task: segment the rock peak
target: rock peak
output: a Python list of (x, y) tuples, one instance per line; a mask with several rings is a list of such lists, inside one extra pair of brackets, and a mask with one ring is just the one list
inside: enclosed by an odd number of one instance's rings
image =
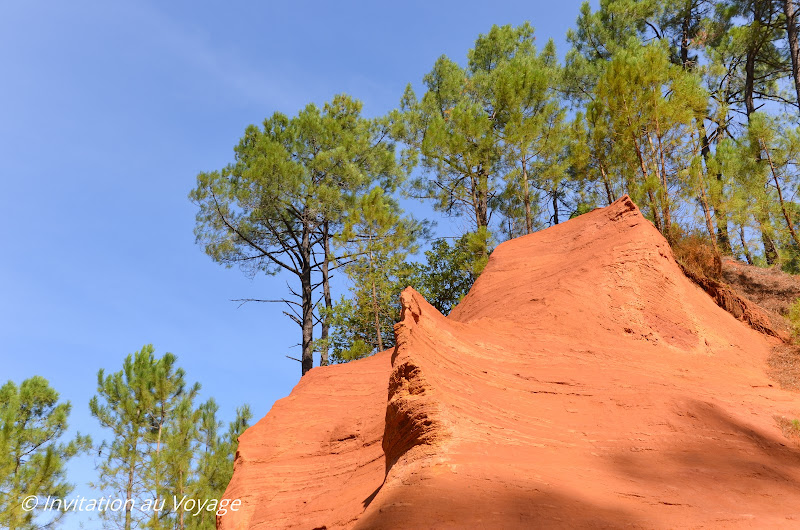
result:
[(286, 399), (278, 401), (266, 417), (242, 435), (234, 475), (225, 497), (243, 499), (243, 509), (219, 519), (218, 528), (505, 528), (606, 526), (661, 527), (712, 526), (791, 527), (800, 517), (800, 452), (782, 434), (774, 416), (800, 417), (799, 396), (776, 388), (765, 374), (765, 361), (776, 340), (752, 330), (726, 312), (681, 272), (666, 241), (626, 195), (613, 203), (556, 226), (499, 245), (470, 292), (446, 318), (410, 287), (401, 293), (402, 319), (396, 326), (397, 348), (354, 363), (313, 369)]

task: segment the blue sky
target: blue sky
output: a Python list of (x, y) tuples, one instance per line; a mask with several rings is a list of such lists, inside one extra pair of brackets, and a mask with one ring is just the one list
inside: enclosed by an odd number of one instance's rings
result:
[[(49, 2), (12, 0), (0, 3), (0, 179), (3, 199), (0, 237), (0, 383), (42, 374), (72, 404), (71, 429), (92, 434), (97, 443), (105, 436), (88, 413), (88, 401), (95, 392), (97, 370), (118, 371), (125, 355), (153, 342), (158, 353), (174, 352), (191, 380), (202, 383), (202, 398), (215, 397), (227, 422), (239, 404), (250, 403), (256, 420), (265, 415), (275, 400), (287, 395), (299, 378), (299, 365), (283, 356), (297, 353), (298, 331), (276, 305), (252, 304), (239, 308), (230, 298), (271, 298), (285, 294), (285, 277), (246, 279), (239, 271), (214, 264), (193, 241), (195, 207), (186, 199), (198, 172), (220, 168), (232, 159), (232, 149), (248, 124), (258, 123), (277, 110), (291, 115), (311, 101), (319, 104), (344, 91), (364, 101), (365, 115), (376, 116), (395, 108), (407, 83), (418, 85), (441, 53), (462, 62), (477, 36), (496, 24), (532, 22), (540, 45), (553, 36), (563, 56), (565, 33), (578, 16), (579, 2), (323, 2), (106, 2), (94, 1)], [(93, 457), (84, 457), (69, 466), (77, 494), (92, 495), (86, 483), (94, 478)], [(77, 527), (80, 517), (67, 517), (64, 528)]]

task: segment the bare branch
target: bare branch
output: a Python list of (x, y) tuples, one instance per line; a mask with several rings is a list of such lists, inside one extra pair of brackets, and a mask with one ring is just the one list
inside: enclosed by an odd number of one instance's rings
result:
[(236, 302), (240, 302), (238, 307), (242, 307), (244, 305), (249, 302), (272, 303), (281, 303), (292, 304), (298, 306), (302, 306), (297, 302), (285, 299), (276, 299), (272, 300), (268, 299), (263, 299), (245, 298), (243, 299), (232, 299), (229, 301)]

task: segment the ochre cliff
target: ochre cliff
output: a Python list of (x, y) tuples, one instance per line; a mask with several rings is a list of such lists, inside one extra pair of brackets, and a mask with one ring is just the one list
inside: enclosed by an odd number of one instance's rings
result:
[(242, 498), (243, 508), (218, 519), (220, 529), (271, 528), (544, 528), (611, 527), (656, 528), (705, 527), (800, 528), (800, 449), (783, 435), (777, 418), (800, 418), (800, 394), (781, 390), (766, 374), (766, 359), (777, 340), (754, 331), (719, 307), (680, 271), (666, 242), (626, 196), (615, 203), (549, 229), (501, 244), (464, 301), (445, 318), (411, 288), (402, 293), (403, 318), (396, 328), (398, 347), (354, 363), (314, 369), (260, 421), (244, 433), (226, 498)]

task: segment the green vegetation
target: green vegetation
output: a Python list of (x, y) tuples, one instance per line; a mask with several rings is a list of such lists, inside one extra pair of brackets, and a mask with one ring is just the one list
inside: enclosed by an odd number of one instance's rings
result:
[(425, 231), (424, 226), (412, 219), (402, 217), (402, 212), (394, 201), (378, 186), (358, 199), (355, 207), (346, 219), (343, 230), (335, 239), (335, 246), (340, 247), (349, 258), (343, 269), (352, 283), (350, 290), (351, 298), (342, 297), (333, 307), (328, 315), (333, 332), (329, 338), (334, 362), (354, 360), (370, 353), (386, 349), (394, 344), (393, 325), (398, 319), (397, 297), (401, 288), (401, 279), (408, 269), (406, 258), (418, 248), (415, 243), (419, 235)]
[(470, 246), (470, 236), (463, 236), (451, 244), (443, 239), (433, 242), (431, 249), (425, 252), (426, 262), (422, 264), (414, 262), (411, 267), (411, 273), (404, 279), (403, 283), (414, 286), (419, 293), (442, 314), (447, 315), (461, 300), (468, 292), (477, 277), (472, 271), (470, 266), (474, 251)]
[[(351, 290), (352, 298), (342, 297), (334, 306), (330, 318), (333, 331), (331, 336), (332, 358), (333, 362), (348, 362), (395, 346), (393, 327), (400, 317), (399, 295), (406, 286), (414, 286), (437, 310), (446, 315), (468, 292), (476, 277), (470, 271), (471, 260), (474, 255), (468, 247), (469, 237), (464, 235), (452, 245), (442, 238), (433, 242), (431, 249), (425, 252), (426, 263), (408, 263), (403, 261), (408, 253), (389, 246), (390, 252), (371, 260), (369, 252), (360, 254), (356, 271), (352, 271), (348, 266), (345, 270), (354, 281)], [(395, 245), (402, 242), (410, 242), (411, 229), (422, 230), (420, 226), (410, 222), (393, 224), (395, 232), (380, 245)], [(387, 246), (378, 246), (378, 253), (387, 251)]]
[[(228, 166), (199, 174), (190, 198), (197, 207), (195, 237), (212, 260), (250, 275), (289, 273), (289, 294), (264, 301), (285, 303), (287, 316), (300, 327), (301, 374), (313, 368), (315, 352), (322, 364), (351, 361), (393, 346), (401, 290), (411, 285), (441, 312), (447, 315), (466, 294), (486, 264), (495, 245), (580, 215), (629, 194), (670, 243), (685, 269), (718, 279), (723, 255), (800, 274), (800, 204), (797, 200), (800, 154), (800, 48), (796, 4), (788, 0), (601, 0), (597, 11), (583, 3), (562, 62), (552, 40), (539, 47), (530, 23), (489, 27), (460, 58), (439, 57), (416, 89), (409, 83), (396, 109), (379, 118), (364, 117), (360, 101), (340, 94), (321, 107), (310, 104), (292, 117), (277, 113), (245, 131)], [(230, 479), (238, 438), (252, 418), (248, 407), (241, 407), (227, 430), (218, 419), (218, 407), (213, 398), (198, 404), (199, 384), (189, 384), (174, 355), (155, 356), (152, 345), (126, 357), (120, 372), (99, 372), (91, 412), (110, 437), (99, 445), (98, 488), (121, 499), (219, 498)], [(91, 445), (85, 436), (63, 441), (69, 408), (43, 378), (34, 377), (16, 385), (10, 381), (0, 388), (0, 527), (31, 528), (57, 524), (63, 512), (23, 512), (17, 500), (28, 495), (66, 497), (73, 487), (65, 479), (65, 462)], [(213, 511), (187, 518), (166, 502), (162, 511), (127, 509), (106, 514), (121, 528), (214, 528)], [(434, 221), (405, 214), (402, 201), (422, 200), (453, 221), (450, 238), (431, 238)], [(795, 335), (800, 337), (800, 300), (789, 311)], [(347, 281), (332, 287), (333, 272), (342, 272)]]
[(796, 444), (800, 444), (800, 419), (791, 419), (781, 416), (775, 416), (774, 418), (781, 429), (784, 436)]
[(24, 511), (22, 501), (30, 496), (64, 498), (72, 492), (74, 486), (66, 481), (66, 464), (69, 459), (82, 452), (88, 451), (91, 445), (90, 438), (79, 434), (69, 442), (64, 443), (59, 440), (67, 429), (67, 419), (71, 409), (70, 402), (59, 402), (59, 395), (43, 377), (35, 376), (25, 380), (18, 386), (10, 380), (0, 388), (0, 526), (13, 530), (22, 529), (34, 529), (55, 525), (64, 516), (64, 512), (50, 511), (40, 513), (36, 510)]
[(215, 528), (214, 511), (187, 518), (183, 510), (175, 510), (174, 497), (204, 500), (220, 498), (232, 474), (232, 465), (238, 437), (246, 428), (251, 417), (248, 407), (241, 407), (227, 433), (219, 434), (221, 426), (216, 417), (218, 408), (213, 399), (196, 407), (194, 402), (200, 389), (199, 383), (187, 387), (184, 370), (176, 367), (177, 356), (167, 353), (157, 359), (152, 345), (146, 345), (139, 351), (124, 358), (122, 370), (108, 375), (99, 370), (97, 394), (89, 403), (92, 415), (113, 434), (112, 440), (100, 443), (99, 481), (93, 485), (108, 495), (124, 500), (124, 509), (102, 511), (102, 516), (113, 521), (119, 527), (127, 530), (144, 526), (153, 529)]
[[(261, 272), (269, 274), (282, 270), (295, 276), (299, 282), (299, 289), (291, 291), (292, 297), (279, 300), (289, 305), (289, 317), (300, 326), (302, 338), (302, 374), (313, 367), (313, 330), (316, 317), (316, 291), (322, 287), (326, 308), (332, 308), (329, 282), (330, 272), (337, 261), (348, 257), (334, 255), (331, 246), (331, 239), (340, 234), (346, 220), (359, 203), (359, 197), (378, 189), (393, 191), (402, 181), (404, 172), (395, 159), (394, 145), (388, 141), (388, 123), (386, 119), (371, 120), (361, 117), (361, 103), (341, 94), (320, 109), (311, 103), (293, 119), (277, 112), (265, 121), (262, 128), (249, 126), (236, 149), (236, 161), (221, 170), (197, 175), (197, 186), (189, 196), (199, 206), (196, 234), (198, 240), (213, 259), (229, 267), (236, 265), (252, 275)], [(327, 319), (323, 322), (322, 339), (327, 339)], [(327, 364), (327, 353), (323, 351), (321, 363)], [(319, 282), (312, 277), (320, 274)]]
[[(552, 39), (538, 49), (531, 24), (494, 26), (478, 37), (462, 63), (442, 55), (423, 78), (421, 95), (409, 83), (396, 110), (370, 121), (360, 116), (360, 105), (347, 96), (339, 96), (321, 112), (312, 105), (292, 119), (276, 114), (261, 131), (251, 126), (236, 149), (237, 161), (220, 172), (200, 174), (192, 198), (199, 206), (197, 235), (209, 254), (220, 263), (243, 265), (249, 272), (287, 270), (300, 278), (299, 300), (284, 300), (297, 310), (289, 315), (302, 327), (303, 374), (313, 365), (313, 348), (327, 365), (329, 347), (336, 362), (358, 358), (392, 345), (391, 324), (398, 317), (396, 296), (407, 284), (416, 287), (446, 313), (485, 266), (494, 244), (541, 229), (629, 195), (671, 244), (688, 232), (709, 241), (717, 256), (729, 254), (758, 265), (779, 265), (789, 272), (800, 272), (800, 242), (796, 196), (800, 147), (800, 51), (795, 4), (787, 0), (602, 0), (597, 11), (584, 3), (567, 38), (570, 47), (561, 63)], [(456, 247), (433, 241), (426, 265), (407, 261), (426, 239), (392, 198), (397, 193), (426, 202), (458, 222)], [(342, 266), (352, 286), (334, 305), (329, 280), (331, 270)], [(422, 270), (451, 285), (447, 289), (422, 276)], [(380, 217), (363, 207), (380, 200)], [(315, 302), (315, 289), (322, 288), (321, 304)], [(320, 339), (312, 340), (318, 322)]]
[[(174, 497), (199, 500), (207, 506), (220, 499), (232, 476), (238, 438), (248, 426), (252, 416), (248, 406), (241, 406), (226, 431), (217, 417), (218, 407), (213, 398), (199, 404), (194, 403), (201, 385), (187, 385), (184, 371), (176, 366), (177, 356), (168, 353), (156, 358), (152, 345), (146, 345), (139, 351), (126, 357), (121, 370), (110, 374), (99, 370), (97, 393), (89, 403), (90, 412), (112, 436), (95, 447), (98, 457), (98, 481), (89, 485), (98, 489), (108, 502), (94, 501), (95, 510), (111, 526), (127, 530), (135, 528), (194, 530), (213, 530), (216, 526), (216, 506), (188, 514), (185, 510), (175, 510)], [(91, 438), (78, 434), (65, 442), (70, 402), (59, 402), (59, 396), (43, 377), (34, 376), (17, 385), (10, 380), (0, 388), (0, 526), (14, 530), (53, 528), (85, 497), (80, 493), (73, 497), (74, 485), (66, 481), (66, 464), (72, 457), (92, 450)], [(120, 499), (120, 507), (108, 509), (110, 499)]]

